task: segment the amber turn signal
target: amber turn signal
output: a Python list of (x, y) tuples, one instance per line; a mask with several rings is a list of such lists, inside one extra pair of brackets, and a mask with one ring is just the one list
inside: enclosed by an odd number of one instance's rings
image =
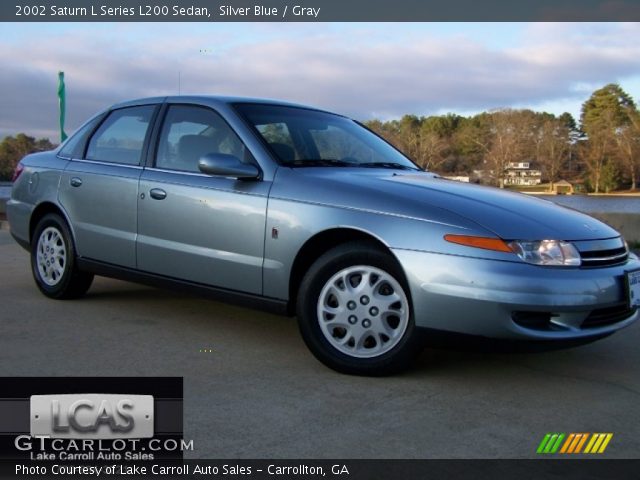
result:
[(502, 240), (498, 238), (493, 238), (474, 236), (470, 236), (448, 234), (443, 237), (447, 241), (453, 243), (471, 247), (503, 252), (513, 253), (513, 250)]

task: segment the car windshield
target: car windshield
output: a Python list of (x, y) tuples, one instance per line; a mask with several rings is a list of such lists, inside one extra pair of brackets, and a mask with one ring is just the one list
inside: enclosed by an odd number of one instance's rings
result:
[(404, 169), (419, 170), (419, 168), (391, 145), (353, 120), (337, 115), (309, 109), (277, 105), (243, 103), (234, 105), (240, 113), (255, 129), (263, 138), (275, 156), (284, 164), (295, 167), (317, 166)]

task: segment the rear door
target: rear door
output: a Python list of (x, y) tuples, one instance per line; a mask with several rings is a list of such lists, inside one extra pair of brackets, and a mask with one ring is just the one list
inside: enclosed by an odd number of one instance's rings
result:
[(198, 158), (208, 153), (223, 153), (233, 155), (245, 162), (255, 162), (249, 150), (220, 114), (210, 108), (192, 104), (169, 104), (159, 134), (153, 166), (146, 168), (141, 176), (138, 200), (138, 228), (137, 257), (140, 270), (198, 283), (257, 294), (262, 294), (262, 271), (264, 251), (264, 237), (268, 194), (271, 182), (260, 180), (242, 180), (205, 175), (198, 170)]
[(137, 207), (138, 185), (149, 136), (157, 105), (139, 105), (111, 110), (89, 139), (82, 155), (70, 161), (62, 177), (59, 192), (59, 199), (71, 222), (77, 251), (80, 256), (120, 266), (132, 268), (136, 266)]

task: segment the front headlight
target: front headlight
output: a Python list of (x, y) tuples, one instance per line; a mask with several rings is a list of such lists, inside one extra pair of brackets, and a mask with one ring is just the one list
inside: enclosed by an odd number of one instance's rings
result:
[(581, 258), (579, 253), (575, 247), (569, 242), (554, 240), (544, 240), (540, 241), (512, 241), (508, 243), (509, 247), (524, 261), (531, 264), (550, 266), (579, 266), (581, 263)]

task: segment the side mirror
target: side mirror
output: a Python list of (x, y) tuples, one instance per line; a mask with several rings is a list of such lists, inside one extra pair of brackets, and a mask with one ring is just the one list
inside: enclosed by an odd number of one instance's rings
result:
[(252, 164), (243, 163), (236, 157), (232, 155), (219, 153), (209, 153), (200, 158), (198, 164), (199, 170), (203, 173), (214, 176), (233, 177), (240, 179), (255, 179), (259, 177), (260, 172), (256, 166)]

